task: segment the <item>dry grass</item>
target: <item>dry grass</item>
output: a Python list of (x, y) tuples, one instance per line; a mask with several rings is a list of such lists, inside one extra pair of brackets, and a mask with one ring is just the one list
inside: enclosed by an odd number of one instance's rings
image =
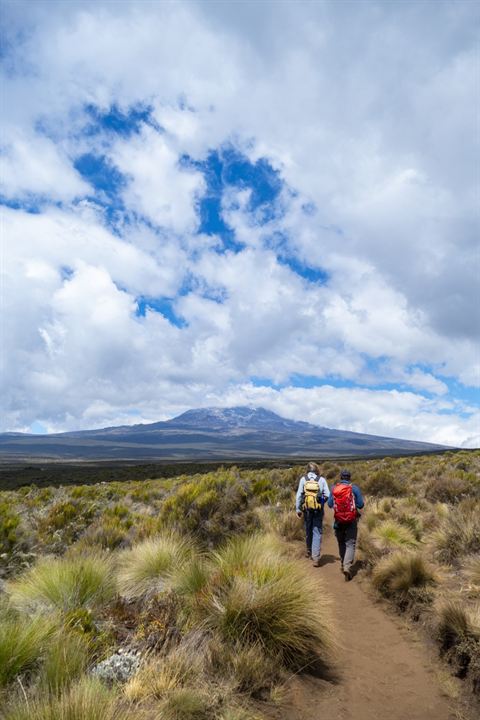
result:
[(382, 559), (374, 569), (372, 575), (372, 581), (375, 587), (384, 595), (394, 600), (400, 606), (408, 605), (412, 601), (426, 600), (428, 596), (417, 591), (427, 588), (436, 582), (436, 577), (434, 571), (426, 562), (420, 553), (398, 551)]
[(11, 702), (4, 712), (2, 720), (134, 720), (137, 716), (133, 710), (123, 710), (118, 706), (112, 693), (107, 690), (99, 681), (85, 678), (62, 694), (57, 697), (47, 693), (35, 695), (29, 698)]

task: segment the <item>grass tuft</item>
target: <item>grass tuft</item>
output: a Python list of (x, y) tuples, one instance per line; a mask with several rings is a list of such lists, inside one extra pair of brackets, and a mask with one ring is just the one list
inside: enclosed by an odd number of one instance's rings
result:
[(416, 545), (416, 540), (411, 530), (408, 528), (393, 520), (389, 519), (374, 527), (372, 534), (375, 540), (381, 549), (390, 549), (396, 547), (412, 547)]
[(282, 557), (277, 541), (270, 537), (251, 536), (246, 538), (232, 540), (214, 555), (214, 563), (210, 579), (197, 606), (197, 619), (231, 645), (260, 646), (267, 655), (276, 657), (279, 662), (291, 667), (307, 666), (320, 658), (327, 661), (334, 646), (328, 620), (330, 608), (315, 579), (306, 573), (301, 566)]
[(413, 600), (418, 600), (422, 597), (414, 590), (424, 589), (436, 582), (436, 578), (433, 571), (419, 553), (397, 551), (397, 552), (383, 558), (374, 569), (372, 575), (372, 581), (375, 587), (384, 595), (392, 599), (401, 607), (407, 605)]
[(0, 686), (4, 686), (11, 681), (20, 673), (31, 669), (39, 660), (47, 647), (48, 641), (54, 631), (54, 626), (53, 622), (42, 617), (20, 617), (11, 611), (3, 610), (0, 617)]
[(46, 557), (21, 577), (7, 585), (7, 590), (13, 604), (18, 607), (47, 609), (54, 608), (65, 612), (102, 605), (113, 598), (116, 588), (111, 562), (102, 556), (93, 555), (56, 559)]
[(136, 717), (129, 711), (120, 709), (113, 696), (99, 681), (91, 679), (83, 679), (56, 698), (48, 693), (10, 703), (3, 716), (3, 720), (132, 720)]
[(439, 559), (446, 562), (453, 563), (466, 555), (480, 553), (480, 501), (463, 501), (453, 508), (438, 530), (433, 533), (433, 542)]
[(138, 597), (150, 592), (158, 592), (164, 590), (172, 576), (188, 562), (192, 554), (192, 542), (185, 538), (173, 532), (166, 532), (161, 535), (148, 539), (122, 554), (119, 561), (118, 582), (121, 594), (127, 597)]

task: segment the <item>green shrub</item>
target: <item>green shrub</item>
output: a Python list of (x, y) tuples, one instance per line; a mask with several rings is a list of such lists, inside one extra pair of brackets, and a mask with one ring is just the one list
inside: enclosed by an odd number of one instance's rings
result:
[(366, 479), (363, 483), (362, 489), (365, 493), (375, 495), (398, 497), (407, 494), (408, 488), (405, 482), (403, 482), (391, 472), (387, 470), (379, 470)]
[(12, 508), (10, 503), (2, 500), (0, 503), (0, 555), (5, 554), (9, 554), (15, 547), (19, 540), (19, 536), (20, 516)]
[(95, 515), (96, 504), (91, 503), (87, 505), (81, 500), (67, 500), (58, 502), (52, 505), (45, 517), (41, 518), (38, 524), (38, 531), (40, 539), (48, 545), (53, 545), (54, 549), (62, 550), (65, 546), (75, 542), (91, 523)]
[(45, 558), (41, 560), (25, 574), (7, 585), (7, 591), (14, 605), (21, 607), (32, 607), (47, 609), (54, 608), (66, 612), (82, 608), (96, 607), (109, 601), (115, 595), (116, 587), (111, 562), (99, 555), (59, 558)]

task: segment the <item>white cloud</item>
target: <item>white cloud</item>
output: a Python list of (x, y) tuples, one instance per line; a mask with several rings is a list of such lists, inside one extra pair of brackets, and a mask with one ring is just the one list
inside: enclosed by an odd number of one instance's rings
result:
[(167, 138), (151, 128), (145, 128), (140, 136), (118, 143), (113, 149), (111, 156), (115, 164), (128, 178), (128, 185), (123, 194), (128, 207), (142, 214), (157, 225), (171, 229), (179, 234), (194, 230), (198, 224), (198, 217), (196, 211), (196, 201), (206, 186), (201, 173), (180, 168), (178, 155), (169, 145)]
[(88, 186), (73, 168), (70, 159), (64, 151), (47, 138), (27, 134), (26, 132), (7, 130), (3, 135), (2, 172), (0, 178), (0, 191), (5, 197), (18, 199), (31, 194), (45, 196), (52, 200), (59, 200), (68, 201), (78, 196), (82, 196), (88, 192)]
[[(475, 8), (471, 2), (437, 2), (435, 15), (425, 3), (197, 3), (75, 2), (50, 4), (41, 2), (5, 4), (5, 22), (9, 43), (3, 78), (7, 131), (4, 136), (4, 194), (13, 199), (42, 194), (63, 207), (44, 206), (38, 215), (6, 209), (4, 224), (8, 246), (5, 258), (5, 428), (24, 427), (36, 418), (56, 429), (124, 420), (133, 407), (150, 419), (210, 400), (262, 398), (273, 407), (301, 414), (321, 403), (335, 426), (391, 435), (419, 432), (418, 439), (475, 443), (474, 416), (463, 417), (461, 405), (453, 403), (448, 415), (437, 403), (451, 399), (446, 377), (475, 386), (480, 380), (478, 341), (478, 209), (475, 202), (474, 102), (476, 77)], [(201, 174), (179, 164), (183, 152), (199, 160), (228, 140), (255, 159), (266, 155), (285, 183), (275, 219), (262, 228), (248, 213), (249, 190), (233, 191), (224, 199), (223, 214), (246, 249), (236, 255), (215, 253), (216, 237), (194, 235), (199, 222), (197, 201), (206, 186)], [(72, 158), (89, 151), (105, 154), (126, 176), (127, 184), (120, 192), (129, 212), (141, 213), (162, 232), (135, 221), (119, 227), (120, 236), (108, 228), (100, 206), (72, 201), (93, 192), (74, 170)], [(146, 126), (130, 137), (79, 136), (89, 102), (107, 110), (113, 104), (125, 111), (136, 102), (151, 106), (162, 133)], [(336, 388), (265, 390), (244, 385), (252, 375), (284, 383), (292, 374), (342, 378), (371, 387), (346, 391)], [(286, 253), (329, 274), (323, 287), (306, 282), (275, 258), (271, 235), (282, 231)], [(142, 318), (135, 315), (137, 296), (173, 298), (173, 309), (187, 324), (179, 329), (153, 309)], [(420, 394), (374, 390), (376, 384), (397, 384), (438, 398), (430, 401)], [(305, 213), (304, 203), (314, 204), (316, 212)]]

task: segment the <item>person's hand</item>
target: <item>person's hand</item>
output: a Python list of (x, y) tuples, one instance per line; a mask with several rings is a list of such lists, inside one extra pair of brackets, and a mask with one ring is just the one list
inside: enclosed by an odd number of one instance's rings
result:
[(298, 518), (301, 518), (303, 514), (301, 511), (297, 511), (296, 513)]

